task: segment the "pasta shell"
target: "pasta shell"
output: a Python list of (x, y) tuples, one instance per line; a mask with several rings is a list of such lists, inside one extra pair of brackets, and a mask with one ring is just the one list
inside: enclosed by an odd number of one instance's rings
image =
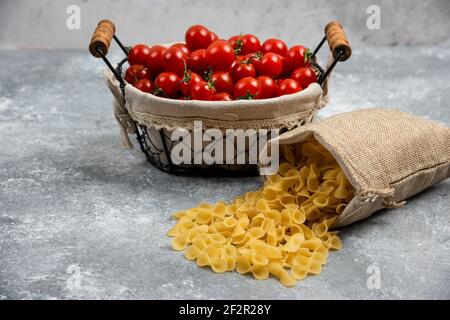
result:
[(225, 259), (221, 258), (212, 258), (210, 262), (210, 265), (213, 271), (217, 273), (224, 273), (226, 270), (227, 272), (227, 262)]
[(181, 235), (181, 234), (172, 239), (172, 248), (177, 251), (181, 251), (182, 250), (186, 247), (187, 243), (187, 236), (185, 235)]
[(251, 268), (251, 271), (255, 279), (260, 280), (264, 280), (268, 278), (269, 276), (269, 271), (267, 266), (260, 265), (256, 265)]

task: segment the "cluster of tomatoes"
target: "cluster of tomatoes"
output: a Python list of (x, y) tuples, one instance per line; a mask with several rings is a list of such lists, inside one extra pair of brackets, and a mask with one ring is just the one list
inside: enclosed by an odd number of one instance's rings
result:
[(185, 43), (176, 43), (167, 48), (160, 45), (149, 47), (143, 44), (139, 44), (131, 48), (128, 55), (129, 68), (125, 71), (125, 80), (142, 91), (166, 98), (217, 101), (229, 101), (239, 99), (266, 99), (298, 92), (306, 88), (309, 84), (317, 81), (317, 77), (314, 71), (310, 66), (310, 51), (302, 45), (296, 45), (288, 49), (286, 43), (278, 39), (268, 39), (262, 45), (256, 36), (249, 34), (233, 36), (227, 40), (219, 39), (215, 33), (200, 25), (194, 25), (188, 29), (185, 35)]

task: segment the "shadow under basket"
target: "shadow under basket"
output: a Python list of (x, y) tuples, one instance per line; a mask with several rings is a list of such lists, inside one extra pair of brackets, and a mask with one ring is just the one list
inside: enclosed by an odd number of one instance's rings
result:
[[(94, 57), (102, 58), (108, 67), (105, 73), (106, 82), (114, 97), (114, 114), (119, 124), (123, 146), (132, 147), (128, 134), (135, 134), (138, 142), (149, 163), (164, 171), (172, 174), (202, 176), (254, 176), (260, 174), (254, 154), (255, 147), (258, 152), (275, 133), (280, 134), (311, 122), (319, 109), (328, 103), (328, 83), (330, 74), (337, 62), (347, 60), (351, 54), (351, 49), (341, 25), (337, 22), (330, 22), (325, 29), (325, 35), (310, 57), (311, 66), (318, 77), (317, 83), (312, 83), (305, 89), (297, 93), (269, 99), (253, 100), (215, 101), (184, 100), (168, 99), (142, 92), (126, 82), (123, 75), (123, 65), (127, 62), (128, 48), (123, 46), (115, 34), (115, 26), (110, 20), (103, 20), (98, 23), (89, 48)], [(222, 143), (224, 153), (230, 158), (216, 162), (198, 161), (206, 153), (211, 152), (211, 146)], [(106, 56), (113, 38), (126, 55), (114, 68)], [(325, 69), (317, 63), (316, 54), (326, 41), (329, 45), (331, 54)], [(230, 136), (228, 130), (240, 130), (247, 134), (245, 147), (239, 148), (235, 136)], [(181, 158), (189, 161), (180, 162), (175, 149), (180, 149), (180, 143), (184, 151)], [(202, 135), (200, 147), (195, 138), (200, 131)], [(185, 156), (184, 152), (190, 152), (190, 157)], [(215, 135), (209, 136), (211, 131), (215, 131)], [(232, 157), (229, 147), (234, 150)], [(251, 138), (251, 129), (255, 136)], [(201, 129), (196, 127), (201, 122)]]

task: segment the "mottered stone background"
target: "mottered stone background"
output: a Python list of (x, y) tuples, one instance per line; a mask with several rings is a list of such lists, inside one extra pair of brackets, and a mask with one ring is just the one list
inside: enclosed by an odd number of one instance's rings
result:
[[(259, 187), (262, 181), (257, 178), (229, 178), (219, 179), (174, 177), (149, 166), (139, 149), (125, 150), (120, 147), (117, 128), (112, 115), (111, 97), (100, 75), (104, 67), (101, 61), (93, 59), (84, 49), (45, 50), (41, 49), (0, 50), (0, 249), (0, 299), (93, 299), (102, 298), (141, 299), (222, 298), (236, 299), (377, 298), (450, 298), (450, 180), (434, 186), (409, 200), (405, 208), (380, 212), (368, 219), (341, 230), (344, 250), (332, 253), (322, 275), (309, 277), (289, 290), (275, 280), (261, 281), (234, 273), (218, 275), (185, 259), (181, 253), (172, 251), (166, 232), (174, 223), (170, 218), (171, 212), (196, 205), (200, 201), (230, 200), (234, 196)], [(231, 34), (243, 30), (260, 34), (282, 36), (292, 43), (301, 36), (312, 46), (321, 35), (320, 31), (326, 21), (335, 16), (350, 26), (349, 36), (354, 45), (354, 54), (349, 61), (338, 65), (332, 79), (330, 104), (320, 112), (319, 117), (366, 107), (394, 107), (450, 126), (450, 43), (441, 39), (448, 37), (448, 20), (442, 20), (442, 15), (448, 15), (448, 1), (400, 1), (406, 11), (401, 15), (386, 9), (382, 36), (369, 34), (350, 1), (339, 1), (345, 8), (319, 1), (314, 9), (311, 2), (245, 2), (227, 2), (230, 18), (214, 18), (219, 12), (215, 5), (193, 1), (194, 10), (184, 1), (160, 1), (145, 12), (143, 2), (137, 2), (136, 8), (127, 14), (128, 2), (105, 1), (101, 7), (92, 1), (78, 1), (86, 20), (79, 34), (58, 30), (65, 21), (56, 11), (64, 9), (68, 1), (45, 1), (21, 2), (1, 1), (0, 6), (0, 43), (2, 47), (85, 47), (91, 32), (90, 27), (111, 8), (121, 9), (110, 15), (123, 27), (123, 38), (135, 43), (140, 37), (130, 25), (149, 26), (148, 41), (168, 42), (179, 36), (187, 25), (196, 22), (206, 23), (222, 34)], [(367, 282), (371, 266), (379, 266), (381, 281), (380, 289), (368, 289)], [(117, 61), (121, 53), (114, 47), (111, 52), (112, 60)], [(382, 46), (393, 42), (420, 45), (408, 46)], [(239, 8), (252, 8), (244, 20)], [(381, 1), (385, 8), (401, 8), (386, 1)], [(166, 14), (172, 17), (169, 27), (162, 17)], [(399, 17), (391, 26), (388, 17)], [(311, 20), (294, 18), (307, 16), (311, 13)], [(416, 23), (406, 24), (410, 16)], [(136, 18), (131, 23), (126, 14)]]

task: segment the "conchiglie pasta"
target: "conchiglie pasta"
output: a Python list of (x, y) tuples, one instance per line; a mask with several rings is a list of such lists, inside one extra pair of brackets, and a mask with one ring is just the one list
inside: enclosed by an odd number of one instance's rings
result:
[(197, 207), (176, 212), (172, 215), (179, 222), (167, 232), (172, 238), (172, 249), (183, 252), (186, 259), (195, 261), (199, 267), (207, 266), (217, 273), (235, 271), (242, 274), (249, 273), (257, 280), (265, 280), (271, 275), (279, 280), (282, 285), (289, 287), (309, 275), (318, 275), (327, 261), (329, 250), (339, 250), (343, 246), (336, 232), (330, 230), (338, 216), (342, 213), (353, 196), (354, 190), (337, 163), (328, 151), (313, 139), (296, 145), (281, 145), (282, 161), (279, 167), (278, 173), (268, 177), (264, 185), (260, 190), (247, 192), (245, 195), (237, 197), (230, 203), (218, 202), (214, 204), (200, 203)]

